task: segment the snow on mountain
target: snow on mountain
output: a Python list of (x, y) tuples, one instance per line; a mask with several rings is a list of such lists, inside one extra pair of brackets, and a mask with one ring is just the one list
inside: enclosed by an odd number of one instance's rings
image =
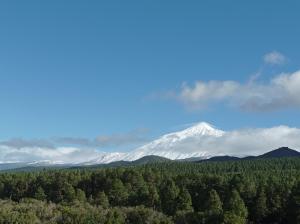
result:
[(124, 156), (123, 160), (132, 161), (143, 157), (149, 155), (154, 155), (164, 157), (171, 159), (183, 159), (193, 157), (197, 157), (208, 158), (216, 155), (212, 155), (207, 151), (201, 151), (196, 148), (205, 142), (213, 138), (217, 138), (223, 136), (225, 132), (221, 130), (216, 129), (211, 125), (205, 122), (201, 122), (193, 126), (182, 131), (172, 133), (164, 135), (160, 138), (140, 147)]
[(111, 162), (124, 160), (124, 158), (126, 155), (126, 153), (122, 153), (116, 152), (108, 153), (103, 152), (101, 155), (94, 159), (80, 164), (81, 165), (87, 165), (100, 164), (104, 164), (111, 163)]
[(202, 122), (195, 125), (184, 130), (167, 134), (147, 144), (127, 153), (120, 153), (116, 152), (110, 153), (101, 152), (96, 158), (86, 162), (82, 163), (82, 165), (103, 164), (121, 160), (128, 161), (133, 161), (149, 155), (154, 155), (171, 159), (184, 159), (194, 157), (200, 157), (206, 159), (216, 155), (217, 154), (212, 154), (207, 151), (199, 150), (201, 145), (207, 143), (210, 139), (215, 138), (221, 137), (225, 132), (221, 130), (215, 129), (212, 125)]

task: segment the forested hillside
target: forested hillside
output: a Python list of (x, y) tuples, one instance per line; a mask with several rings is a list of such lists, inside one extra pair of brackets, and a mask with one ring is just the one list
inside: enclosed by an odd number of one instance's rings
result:
[(125, 223), (132, 224), (149, 223), (204, 224), (208, 223), (214, 224), (223, 223), (227, 224), (260, 223), (295, 224), (300, 223), (300, 158), (280, 158), (225, 162), (205, 162), (201, 163), (167, 162), (128, 167), (111, 168), (55, 170), (32, 172), (13, 172), (0, 174), (0, 223), (82, 223), (117, 224)]

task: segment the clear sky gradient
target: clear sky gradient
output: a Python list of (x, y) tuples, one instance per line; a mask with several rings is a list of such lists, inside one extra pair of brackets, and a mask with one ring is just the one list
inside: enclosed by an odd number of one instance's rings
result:
[[(177, 129), (182, 125), (195, 122), (205, 121), (225, 130), (238, 129), (248, 127), (270, 127), (284, 124), (293, 127), (300, 127), (299, 108), (295, 107), (262, 112), (241, 111), (237, 108), (218, 103), (204, 109), (190, 110), (177, 100), (166, 98), (167, 93), (180, 91), (183, 83), (193, 86), (196, 81), (223, 80), (231, 80), (245, 84), (257, 71), (262, 71), (258, 82), (262, 83), (283, 72), (288, 73), (296, 72), (300, 65), (299, 41), (300, 37), (300, 1), (295, 1), (173, 1), (56, 1), (0, 1), (0, 94), (1, 110), (0, 123), (1, 127), (0, 139), (7, 139), (16, 137), (29, 138), (43, 138), (68, 136), (93, 138), (97, 136), (131, 132), (137, 129), (147, 129), (152, 137)], [(263, 56), (274, 51), (280, 52), (287, 60), (279, 66), (264, 63)]]

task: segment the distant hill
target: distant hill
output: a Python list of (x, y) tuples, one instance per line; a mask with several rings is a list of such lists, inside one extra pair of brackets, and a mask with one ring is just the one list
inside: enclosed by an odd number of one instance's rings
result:
[(289, 157), (298, 157), (300, 156), (300, 152), (297, 151), (289, 148), (287, 147), (282, 147), (277, 149), (266, 153), (262, 155), (258, 156), (258, 158), (272, 158)]
[(300, 152), (297, 151), (289, 148), (287, 147), (282, 147), (277, 149), (276, 149), (261, 155), (257, 156), (250, 156), (242, 158), (229, 156), (220, 156), (212, 157), (208, 159), (204, 160), (200, 160), (196, 162), (212, 162), (231, 161), (245, 160), (262, 159), (274, 158), (293, 157), (300, 157)]
[(236, 161), (241, 159), (237, 157), (227, 156), (215, 156), (217, 157), (213, 157), (205, 160), (201, 160), (198, 162), (215, 162), (230, 161)]
[(135, 165), (142, 165), (150, 163), (159, 163), (164, 162), (171, 161), (171, 160), (164, 157), (163, 157), (152, 155), (148, 156), (146, 156), (132, 162), (131, 163)]

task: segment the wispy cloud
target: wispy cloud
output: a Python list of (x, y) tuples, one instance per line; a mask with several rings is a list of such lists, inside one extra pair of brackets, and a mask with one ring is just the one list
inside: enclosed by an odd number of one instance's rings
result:
[(57, 147), (53, 148), (41, 147), (37, 147), (33, 146), (29, 147), (16, 148), (11, 146), (0, 145), (0, 163), (17, 162), (27, 162), (44, 161), (48, 161), (54, 163), (80, 163), (88, 161), (96, 158), (105, 154), (94, 149), (79, 148), (73, 147)]
[(101, 146), (117, 146), (127, 144), (131, 144), (142, 143), (149, 140), (148, 139), (148, 138), (137, 133), (133, 132), (134, 133), (130, 133), (123, 135), (106, 135), (98, 136), (95, 140), (96, 143)]
[(29, 162), (45, 160), (52, 162), (73, 163), (78, 163), (85, 162), (99, 158), (103, 161), (110, 162), (113, 156), (117, 158), (124, 153), (106, 153), (107, 147), (114, 147), (118, 148), (127, 147), (134, 147), (138, 144), (141, 144), (149, 140), (147, 136), (149, 130), (145, 129), (137, 129), (126, 133), (107, 135), (100, 135), (94, 138), (72, 137), (57, 137), (46, 139), (32, 139), (14, 138), (0, 142), (0, 162)]
[(138, 129), (125, 133), (116, 134), (108, 135), (100, 135), (93, 139), (78, 137), (58, 137), (53, 139), (54, 142), (59, 144), (68, 145), (74, 145), (88, 147), (109, 147), (130, 145), (140, 143), (142, 143), (148, 140), (148, 138), (146, 135), (148, 131), (147, 129)]
[(29, 147), (37, 147), (50, 148), (54, 148), (54, 144), (50, 141), (45, 139), (31, 139), (31, 140), (20, 138), (14, 138), (4, 141), (0, 141), (0, 145), (6, 146), (8, 147), (12, 147), (17, 149)]
[(266, 54), (265, 54), (263, 58), (265, 63), (267, 64), (276, 65), (281, 65), (285, 64), (287, 60), (285, 56), (279, 52), (277, 51), (274, 51), (270, 52)]
[(191, 85), (184, 84), (179, 92), (175, 96), (176, 99), (181, 102), (189, 108), (196, 109), (202, 109), (213, 103), (219, 102), (234, 106), (247, 111), (268, 111), (286, 108), (300, 108), (300, 71), (292, 73), (281, 74), (274, 77), (266, 83), (259, 83), (254, 81), (249, 83), (244, 84), (239, 82), (230, 80), (224, 81), (210, 81), (206, 82), (202, 81), (198, 81)]
[(121, 133), (109, 135), (100, 135), (94, 138), (74, 137), (54, 137), (47, 139), (34, 139), (14, 138), (2, 141), (0, 141), (0, 145), (3, 146), (19, 149), (26, 148), (44, 148), (53, 149), (59, 146), (78, 146), (88, 148), (99, 148), (119, 146), (123, 146), (141, 143), (148, 141), (150, 139), (147, 137), (149, 129), (141, 128), (125, 133)]

